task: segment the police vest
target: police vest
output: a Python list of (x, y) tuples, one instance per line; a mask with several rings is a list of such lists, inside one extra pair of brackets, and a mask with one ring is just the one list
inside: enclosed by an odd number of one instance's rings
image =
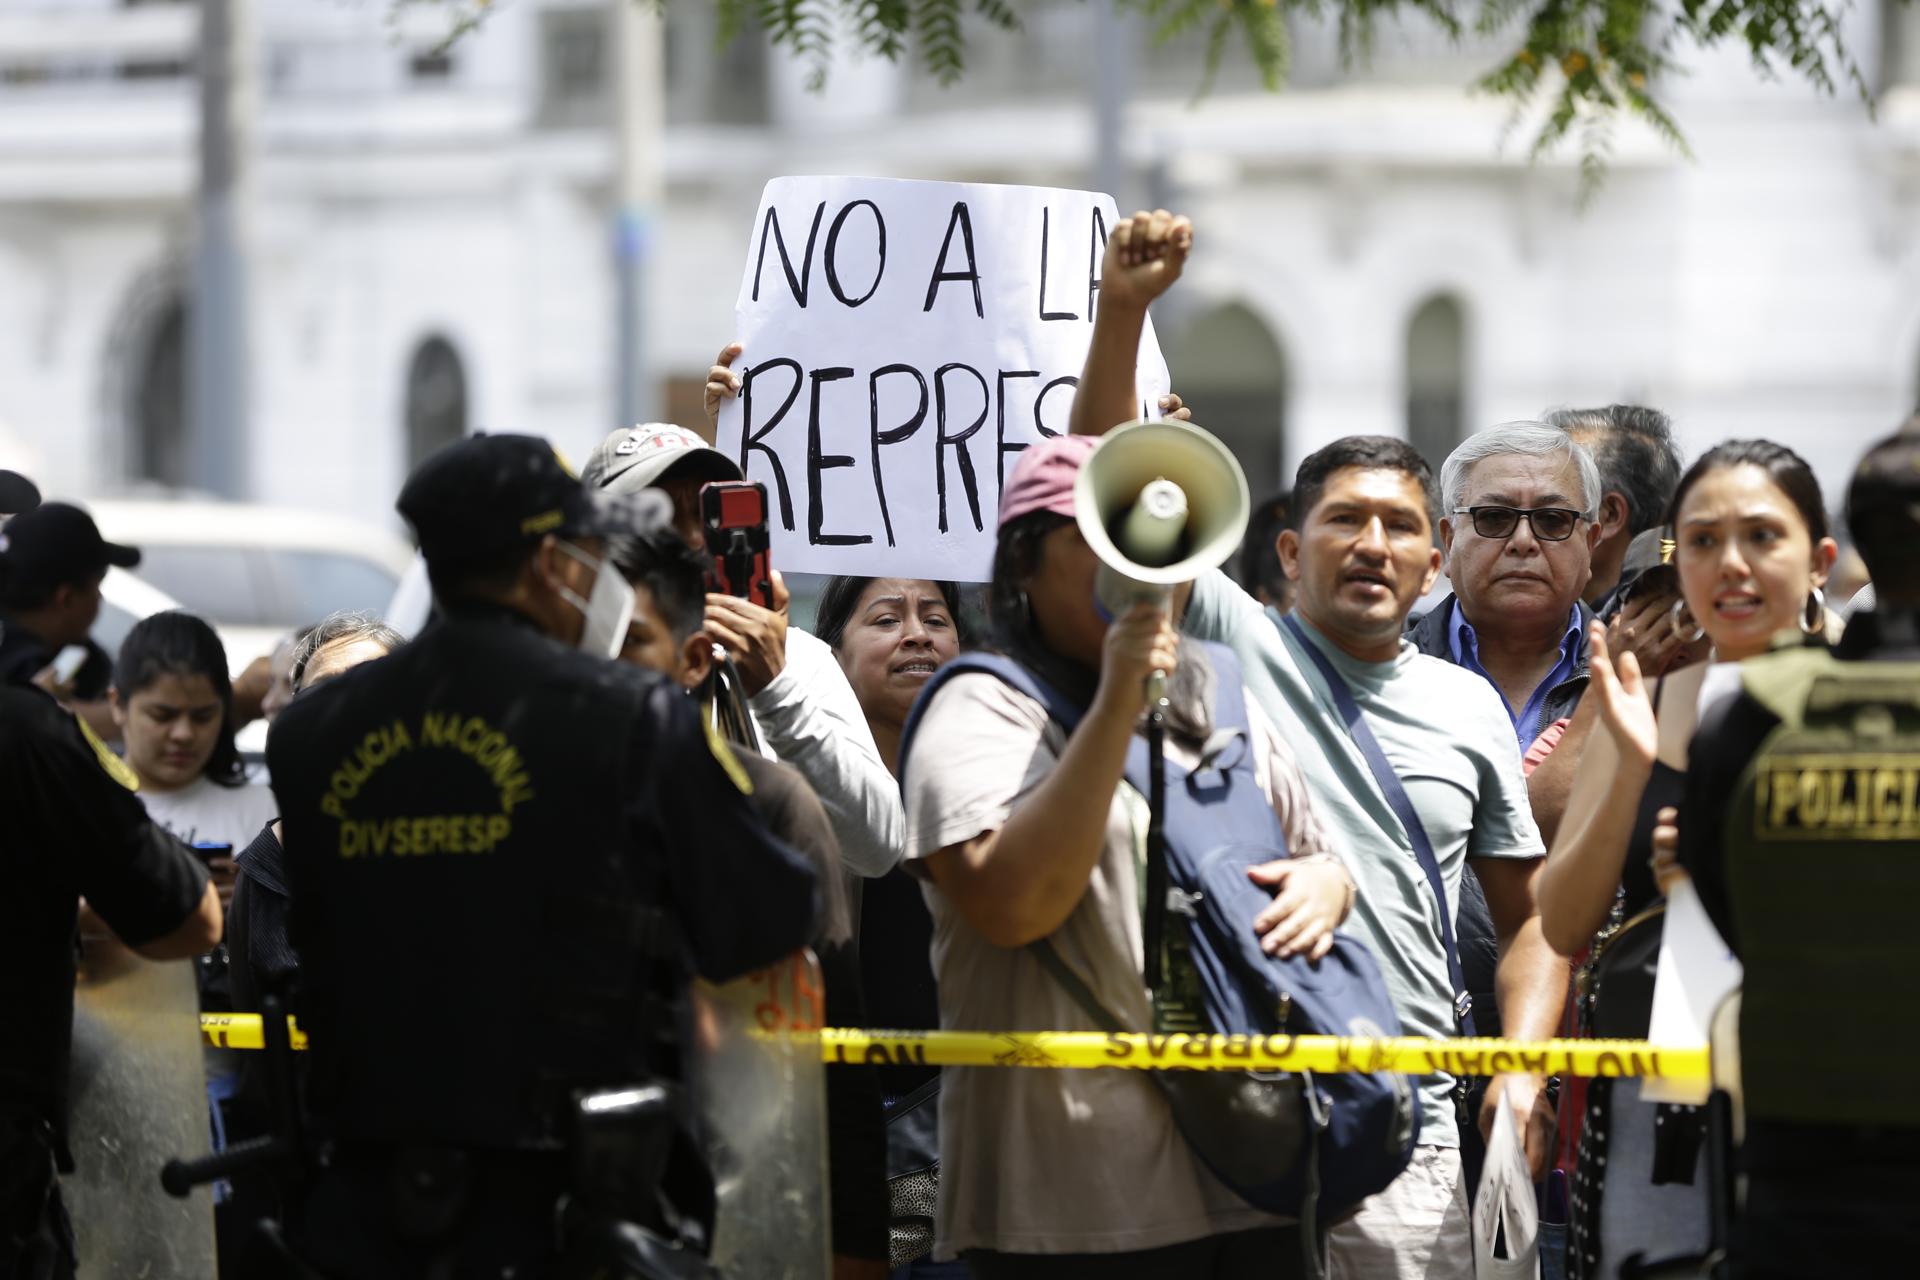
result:
[(672, 1032), (668, 1005), (682, 975), (676, 935), (661, 912), (664, 850), (636, 848), (627, 802), (652, 762), (644, 758), (645, 727), (670, 693), (656, 676), (562, 648), (519, 619), (491, 614), (436, 625), (407, 647), (295, 699), (273, 729), (268, 757), (286, 831), (293, 941), (302, 956), (295, 1006), (312, 1039), (312, 1105), (324, 1131), (341, 1140), (540, 1148), (563, 1140), (565, 1100), (572, 1089), (634, 1082), (660, 1065), (658, 1038)]
[(1856, 1124), (1920, 1124), (1920, 1095), (1909, 1075), (1920, 1049), (1920, 1022), (1912, 1016), (1913, 992), (1920, 983), (1920, 664), (1837, 660), (1824, 650), (1793, 649), (1746, 662), (1741, 671), (1745, 692), (1782, 721), (1765, 739), (1741, 779), (1725, 829), (1729, 892), (1745, 964), (1740, 1034), (1746, 1108), (1751, 1116), (1770, 1120)]

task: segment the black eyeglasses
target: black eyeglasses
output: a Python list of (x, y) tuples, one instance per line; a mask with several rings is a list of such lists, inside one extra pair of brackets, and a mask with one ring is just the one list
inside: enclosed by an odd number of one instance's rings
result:
[(1536, 539), (1543, 541), (1563, 541), (1571, 536), (1579, 520), (1585, 518), (1581, 512), (1563, 508), (1518, 509), (1506, 506), (1488, 505), (1452, 509), (1454, 514), (1470, 514), (1475, 532), (1480, 536), (1491, 539), (1506, 539), (1514, 533), (1522, 517), (1526, 518)]

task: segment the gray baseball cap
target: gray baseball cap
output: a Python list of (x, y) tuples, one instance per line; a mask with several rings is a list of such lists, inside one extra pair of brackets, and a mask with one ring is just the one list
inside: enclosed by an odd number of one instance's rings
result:
[(735, 462), (691, 431), (673, 424), (655, 422), (641, 424), (611, 433), (596, 446), (583, 468), (581, 479), (587, 487), (615, 493), (634, 493), (653, 487), (670, 475), (707, 481), (738, 481), (744, 477)]

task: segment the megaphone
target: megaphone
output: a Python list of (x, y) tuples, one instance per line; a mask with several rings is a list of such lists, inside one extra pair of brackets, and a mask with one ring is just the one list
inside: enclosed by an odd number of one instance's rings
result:
[(1215, 436), (1190, 423), (1166, 420), (1131, 422), (1109, 431), (1083, 461), (1075, 485), (1076, 520), (1085, 540), (1102, 564), (1095, 588), (1099, 605), (1111, 617), (1142, 601), (1166, 603), (1174, 587), (1224, 563), (1241, 544), (1250, 516), (1250, 496), (1245, 476), (1235, 458)]

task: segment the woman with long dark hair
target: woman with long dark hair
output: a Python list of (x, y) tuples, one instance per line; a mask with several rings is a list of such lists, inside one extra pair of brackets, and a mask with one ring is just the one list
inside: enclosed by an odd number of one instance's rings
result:
[(235, 742), (231, 684), (225, 651), (214, 629), (202, 619), (183, 611), (166, 611), (142, 620), (127, 634), (116, 663), (111, 705), (125, 743), (126, 759), (140, 781), (139, 794), (152, 818), (188, 845), (227, 846), (226, 854), (213, 860), (223, 903), (231, 898), (233, 852), (244, 847), (277, 811), (269, 788), (249, 781)]
[[(1094, 438), (1052, 438), (1025, 451), (1002, 492), (990, 603), (993, 646), (1036, 680), (1085, 710), (1071, 733), (1038, 700), (988, 672), (965, 672), (925, 695), (902, 768), (909, 837), (907, 864), (928, 881), (942, 1028), (963, 1030), (1096, 1029), (1083, 996), (1130, 1030), (1164, 1025), (1142, 977), (1145, 960), (1141, 909), (1147, 804), (1122, 777), (1152, 671), (1168, 672), (1167, 758), (1191, 770), (1212, 734), (1219, 676), (1199, 645), (1181, 646), (1165, 611), (1144, 603), (1107, 622), (1093, 599), (1098, 562), (1073, 520), (1073, 482)], [(1128, 1071), (944, 1070), (936, 1256), (962, 1255), (976, 1277), (1295, 1276), (1306, 1264), (1296, 1228), (1241, 1201), (1200, 1164), (1149, 1075)], [(1292, 759), (1268, 721), (1249, 703), (1247, 748), (1261, 792), (1274, 806), (1292, 858), (1249, 867), (1250, 876), (1277, 894), (1255, 925), (1272, 953), (1322, 956), (1351, 903), (1352, 881), (1326, 846)], [(1060, 972), (1075, 977), (1084, 991), (1070, 992)]]
[[(1634, 975), (1650, 968), (1628, 958), (1651, 954), (1659, 936), (1661, 897), (1650, 863), (1656, 824), (1681, 802), (1691, 741), (1704, 698), (1733, 678), (1737, 663), (1766, 652), (1783, 632), (1815, 643), (1832, 638), (1822, 589), (1837, 555), (1819, 485), (1806, 461), (1787, 447), (1762, 440), (1733, 440), (1704, 453), (1682, 476), (1668, 511), (1681, 598), (1673, 611), (1682, 638), (1710, 640), (1712, 661), (1674, 671), (1647, 688), (1635, 657), (1625, 652), (1611, 668), (1604, 627), (1591, 628), (1593, 688), (1605, 730), (1591, 736), (1537, 890), (1542, 929), (1555, 950), (1571, 956), (1593, 942), (1595, 955), (1582, 984), (1582, 1029), (1602, 1035), (1645, 1036), (1651, 989)], [(1638, 1082), (1598, 1080), (1588, 1086), (1575, 1181), (1569, 1273), (1579, 1278), (1612, 1274), (1620, 1260), (1638, 1251), (1651, 1260), (1701, 1251), (1707, 1245), (1707, 1200), (1697, 1112), (1642, 1102)]]

